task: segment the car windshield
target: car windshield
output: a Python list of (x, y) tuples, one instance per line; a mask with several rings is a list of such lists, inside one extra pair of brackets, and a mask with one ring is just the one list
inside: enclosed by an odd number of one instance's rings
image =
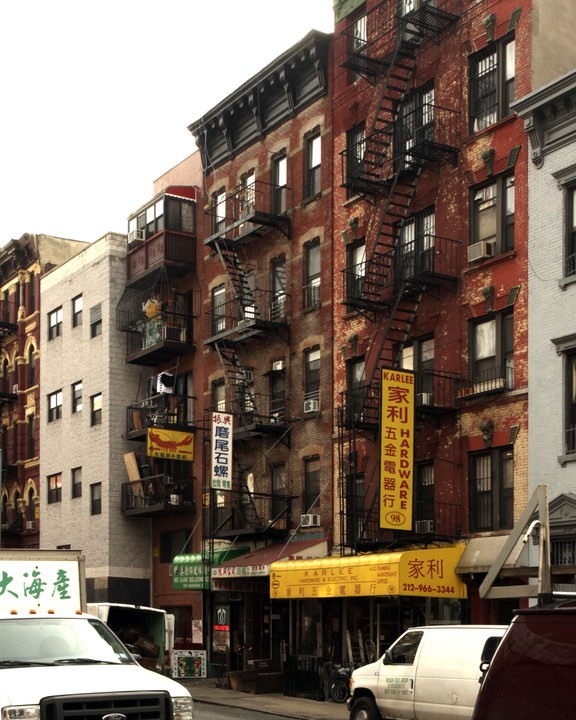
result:
[(12, 617), (8, 619), (0, 620), (0, 668), (19, 665), (58, 664), (62, 663), (73, 664), (133, 664), (135, 661), (125, 647), (103, 622), (97, 619), (81, 616), (77, 618), (39, 617), (27, 617), (22, 618)]

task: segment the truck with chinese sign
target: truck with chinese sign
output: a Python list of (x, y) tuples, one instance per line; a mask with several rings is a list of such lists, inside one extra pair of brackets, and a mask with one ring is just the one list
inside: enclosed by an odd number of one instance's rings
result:
[(110, 715), (120, 720), (145, 715), (150, 720), (193, 720), (193, 703), (190, 694), (181, 684), (141, 666), (127, 648), (104, 622), (86, 612), (84, 557), (79, 551), (24, 550), (0, 550), (0, 713), (3, 720), (44, 720), (65, 716), (70, 720), (86, 720)]

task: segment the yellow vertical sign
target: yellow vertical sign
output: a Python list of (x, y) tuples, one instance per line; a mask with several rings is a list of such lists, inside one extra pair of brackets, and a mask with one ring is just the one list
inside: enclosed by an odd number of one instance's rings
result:
[(381, 378), (380, 479), (380, 527), (385, 528), (408, 530), (412, 528), (414, 427), (414, 375), (410, 372), (383, 368)]

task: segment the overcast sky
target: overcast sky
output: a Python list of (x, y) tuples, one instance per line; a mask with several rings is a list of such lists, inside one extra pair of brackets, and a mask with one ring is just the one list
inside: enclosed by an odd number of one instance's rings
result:
[(126, 232), (126, 217), (152, 196), (152, 181), (193, 152), (196, 146), (186, 127), (314, 28), (324, 32), (333, 32), (332, 0), (39, 0), (1, 0), (0, 5), (0, 203), (0, 247), (27, 232), (48, 234), (92, 242), (109, 231)]

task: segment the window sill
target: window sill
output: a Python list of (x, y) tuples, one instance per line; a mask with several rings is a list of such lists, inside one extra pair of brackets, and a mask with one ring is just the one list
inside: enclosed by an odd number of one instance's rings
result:
[(565, 277), (559, 280), (558, 283), (559, 287), (563, 290), (565, 290), (569, 285), (576, 284), (576, 275), (572, 275), (572, 276)]
[(468, 137), (464, 139), (463, 144), (465, 145), (473, 142), (513, 122), (518, 119), (517, 115), (514, 113), (499, 120), (483, 129), (476, 132), (470, 130)]
[(483, 269), (499, 263), (517, 257), (517, 250), (512, 250), (499, 254), (494, 257), (485, 259), (486, 260), (470, 263), (464, 269), (462, 274), (465, 275), (473, 272), (479, 269)]
[(318, 199), (322, 197), (322, 192), (320, 192), (303, 199), (301, 203), (301, 207), (304, 207)]
[(575, 462), (576, 462), (576, 451), (575, 453), (565, 454), (560, 456), (559, 455), (557, 459), (561, 467), (565, 467), (568, 463)]

